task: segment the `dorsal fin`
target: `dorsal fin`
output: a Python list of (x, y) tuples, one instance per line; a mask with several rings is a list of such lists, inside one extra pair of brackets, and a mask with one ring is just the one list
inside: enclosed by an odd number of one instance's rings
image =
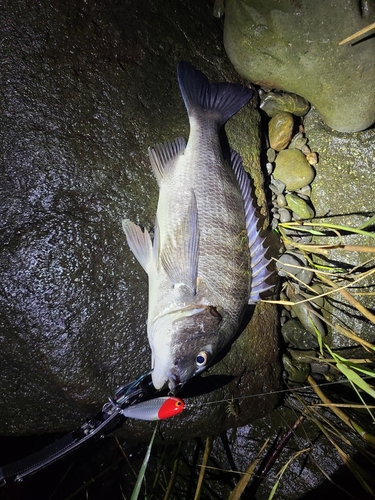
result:
[(214, 83), (210, 84), (206, 76), (189, 63), (182, 60), (178, 66), (178, 80), (182, 96), (189, 115), (193, 115), (195, 110), (200, 110), (212, 112), (216, 112), (219, 123), (221, 126), (232, 116), (244, 106), (251, 98), (253, 94), (252, 90), (239, 84), (229, 83)]
[(270, 261), (265, 258), (266, 251), (263, 245), (264, 239), (260, 237), (260, 232), (257, 228), (258, 219), (256, 213), (255, 207), (252, 201), (251, 192), (251, 185), (249, 177), (243, 168), (241, 155), (231, 149), (231, 166), (235, 175), (240, 188), (244, 207), (247, 234), (249, 243), (251, 270), (251, 286), (250, 295), (248, 303), (253, 304), (260, 300), (259, 294), (273, 287), (264, 282), (271, 274), (267, 267)]
[(159, 184), (169, 166), (173, 165), (177, 156), (183, 153), (186, 147), (186, 142), (184, 138), (179, 137), (174, 140), (170, 142), (167, 142), (155, 145), (154, 147), (148, 149), (149, 156), (151, 164), (153, 171), (158, 183)]

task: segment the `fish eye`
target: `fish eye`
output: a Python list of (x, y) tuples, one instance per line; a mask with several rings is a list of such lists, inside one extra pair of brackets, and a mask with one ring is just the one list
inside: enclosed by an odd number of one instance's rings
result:
[(208, 358), (207, 352), (205, 351), (200, 351), (197, 356), (196, 359), (196, 363), (198, 367), (202, 367), (206, 365)]

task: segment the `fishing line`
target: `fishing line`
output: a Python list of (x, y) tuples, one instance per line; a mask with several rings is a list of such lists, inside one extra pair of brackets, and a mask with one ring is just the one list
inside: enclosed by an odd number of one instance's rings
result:
[[(211, 401), (199, 403), (190, 403), (185, 400), (185, 409), (189, 409), (196, 408), (198, 404), (198, 406), (203, 406), (217, 404), (225, 402), (238, 401), (258, 397), (263, 397), (268, 395), (283, 394), (304, 391), (311, 391), (314, 389), (309, 385), (302, 386), (296, 386), (292, 388), (281, 389), (281, 390), (254, 394), (226, 399), (215, 401)], [(340, 381), (326, 382), (318, 385), (322, 388), (338, 385), (349, 384), (349, 380), (344, 380)], [(365, 376), (367, 377), (362, 377), (363, 380), (374, 379), (370, 376)]]

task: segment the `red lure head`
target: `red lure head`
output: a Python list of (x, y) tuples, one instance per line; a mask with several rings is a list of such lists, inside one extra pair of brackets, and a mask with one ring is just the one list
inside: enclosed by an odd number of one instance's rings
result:
[(176, 415), (182, 412), (185, 408), (185, 404), (183, 400), (179, 398), (173, 397), (168, 397), (161, 406), (158, 412), (158, 419), (163, 419), (171, 417)]

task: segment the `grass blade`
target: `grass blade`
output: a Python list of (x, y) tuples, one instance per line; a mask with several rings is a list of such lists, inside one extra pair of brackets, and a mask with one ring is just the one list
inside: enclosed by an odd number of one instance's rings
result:
[(158, 427), (158, 422), (156, 425), (145, 455), (141, 468), (138, 475), (136, 483), (131, 496), (131, 500), (137, 500), (138, 498), (141, 486), (144, 479), (145, 473), (149, 460), (153, 443)]

